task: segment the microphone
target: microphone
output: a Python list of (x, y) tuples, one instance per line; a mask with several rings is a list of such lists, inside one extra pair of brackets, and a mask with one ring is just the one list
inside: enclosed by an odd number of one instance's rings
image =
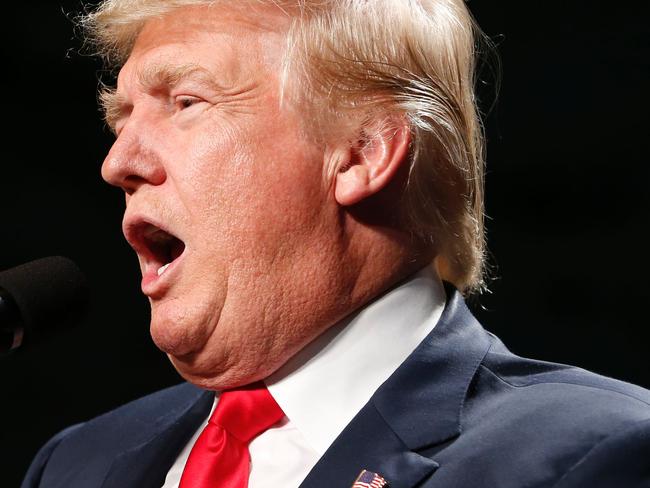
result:
[(43, 258), (0, 272), (0, 353), (10, 351), (19, 347), (26, 342), (31, 342), (50, 331), (75, 324), (83, 315), (88, 301), (88, 290), (85, 276), (72, 260), (60, 256)]

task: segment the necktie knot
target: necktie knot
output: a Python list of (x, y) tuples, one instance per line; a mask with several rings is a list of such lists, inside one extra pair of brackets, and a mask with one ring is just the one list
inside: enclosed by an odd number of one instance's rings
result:
[(222, 392), (207, 425), (198, 438), (191, 451), (178, 488), (247, 488), (250, 462), (248, 447), (250, 441), (279, 421), (285, 415), (262, 383), (256, 383), (245, 387)]
[(221, 393), (215, 410), (208, 423), (218, 425), (242, 442), (247, 443), (279, 421), (285, 415), (262, 383), (256, 383), (239, 389), (225, 391)]

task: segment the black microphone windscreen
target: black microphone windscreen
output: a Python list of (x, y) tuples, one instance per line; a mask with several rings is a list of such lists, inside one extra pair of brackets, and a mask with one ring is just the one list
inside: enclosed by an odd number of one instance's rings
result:
[(85, 309), (88, 298), (88, 290), (86, 280), (84, 275), (74, 262), (67, 258), (56, 256), (43, 258), (0, 272), (0, 287), (11, 295), (23, 319), (27, 334), (32, 334), (40, 330), (58, 326), (72, 317), (80, 314)]

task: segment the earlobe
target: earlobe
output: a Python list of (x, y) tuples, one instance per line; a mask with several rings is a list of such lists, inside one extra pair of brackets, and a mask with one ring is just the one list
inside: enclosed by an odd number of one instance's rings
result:
[(348, 206), (356, 204), (381, 190), (392, 181), (399, 168), (406, 162), (411, 138), (409, 127), (403, 118), (391, 118), (373, 127), (367, 127), (362, 130), (358, 143), (351, 147), (349, 153), (350, 160), (341, 165), (336, 175), (335, 186), (335, 197), (338, 203), (343, 206)]

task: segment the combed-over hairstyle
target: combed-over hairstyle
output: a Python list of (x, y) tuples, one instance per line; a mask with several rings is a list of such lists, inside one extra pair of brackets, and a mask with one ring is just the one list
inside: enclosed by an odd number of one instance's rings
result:
[[(479, 290), (483, 284), (483, 264), (485, 251), (483, 196), (484, 171), (483, 134), (474, 93), (477, 42), (484, 39), (462, 0), (248, 0), (277, 5), (294, 18), (287, 36), (283, 80), (292, 76), (304, 98), (325, 101), (328, 112), (341, 114), (353, 110), (403, 115), (409, 121), (412, 136), (408, 181), (400, 211), (410, 233), (437, 251), (437, 266), (442, 276), (466, 292)], [(243, 0), (106, 0), (80, 21), (88, 39), (110, 67), (119, 68), (127, 59), (139, 33), (147, 21), (184, 6), (221, 3), (241, 4)]]

